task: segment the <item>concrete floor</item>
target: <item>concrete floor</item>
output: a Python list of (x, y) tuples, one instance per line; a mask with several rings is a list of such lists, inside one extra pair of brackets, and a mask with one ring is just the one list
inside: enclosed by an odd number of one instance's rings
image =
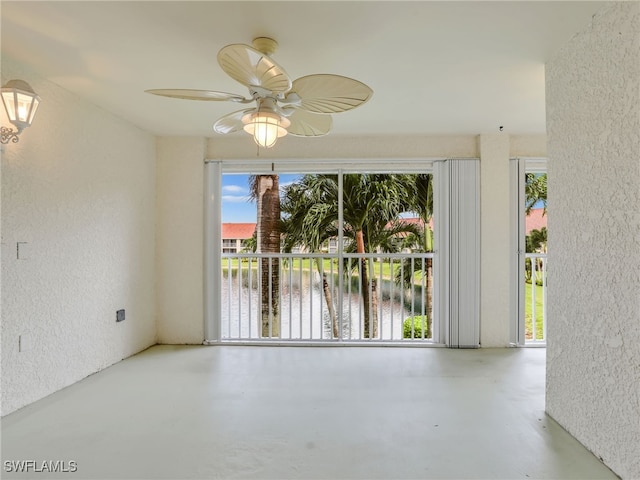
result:
[[(156, 346), (2, 419), (2, 461), (13, 460), (77, 461), (78, 472), (65, 475), (75, 479), (169, 478), (338, 479), (604, 479), (617, 477), (544, 413), (545, 349), (505, 349), (451, 350), (436, 348), (332, 347), (216, 347)], [(46, 474), (14, 475), (3, 472), (3, 478), (48, 478)]]

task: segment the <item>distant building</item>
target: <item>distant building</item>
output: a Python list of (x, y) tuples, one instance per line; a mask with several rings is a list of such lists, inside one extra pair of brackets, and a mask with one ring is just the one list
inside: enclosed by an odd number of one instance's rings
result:
[(548, 218), (547, 215), (542, 208), (539, 208), (531, 210), (529, 215), (525, 217), (525, 234), (528, 236), (531, 230), (540, 230), (547, 227), (547, 222)]
[[(240, 253), (243, 249), (243, 242), (253, 236), (257, 223), (222, 223), (222, 253)], [(547, 225), (547, 214), (543, 214), (543, 208), (532, 209), (530, 213), (525, 219), (525, 231), (527, 236), (532, 229), (539, 230)], [(326, 253), (335, 253), (337, 250), (337, 238), (331, 238), (323, 244), (322, 251)], [(416, 217), (400, 218), (400, 222), (414, 224), (420, 228), (424, 227), (421, 219)], [(299, 247), (294, 247), (291, 253), (303, 253), (307, 250)], [(433, 231), (433, 219), (429, 224)], [(400, 234), (399, 237), (403, 237), (407, 234)]]
[(243, 247), (243, 241), (251, 238), (256, 228), (257, 223), (222, 223), (222, 253), (238, 253), (242, 251)]

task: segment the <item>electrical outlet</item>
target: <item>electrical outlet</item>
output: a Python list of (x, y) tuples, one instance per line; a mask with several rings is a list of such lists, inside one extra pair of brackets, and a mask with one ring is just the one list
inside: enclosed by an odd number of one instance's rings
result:
[(125, 320), (125, 310), (123, 309), (116, 311), (116, 322), (120, 322)]

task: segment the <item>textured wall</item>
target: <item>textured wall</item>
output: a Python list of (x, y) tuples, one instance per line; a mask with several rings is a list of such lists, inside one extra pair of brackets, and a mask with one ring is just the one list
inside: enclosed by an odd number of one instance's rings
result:
[(157, 141), (158, 158), (157, 165), (157, 220), (156, 224), (157, 246), (157, 306), (159, 343), (178, 343), (201, 344), (204, 339), (203, 296), (204, 174), (206, 139), (197, 137), (160, 137)]
[[(154, 137), (24, 69), (3, 56), (2, 61), (2, 83), (13, 78), (25, 79), (43, 99), (33, 125), (24, 131), (19, 143), (5, 146), (2, 159), (2, 414), (6, 414), (83, 378), (155, 343), (154, 239), (155, 185), (155, 141)], [(16, 242), (26, 242), (25, 259), (17, 260)], [(116, 324), (115, 311), (126, 308), (126, 321)], [(22, 334), (27, 351), (19, 352), (19, 338)], [(2, 125), (9, 124), (3, 114)]]
[(274, 148), (267, 150), (261, 150), (259, 159), (256, 155), (256, 145), (247, 134), (223, 138), (215, 137), (208, 142), (207, 159), (228, 159), (232, 158), (247, 159), (256, 158), (256, 160), (285, 158), (304, 159), (310, 160), (328, 158), (374, 158), (411, 159), (445, 157), (477, 157), (476, 135), (404, 136), (361, 136), (357, 137), (336, 135), (314, 138), (304, 138), (287, 136), (280, 140)]
[(546, 135), (510, 135), (510, 157), (536, 157), (541, 158), (547, 155)]
[(547, 117), (549, 164), (549, 203), (553, 211), (549, 226), (549, 315), (547, 361), (547, 411), (563, 426), (623, 478), (639, 479), (640, 472), (640, 2), (625, 2), (611, 5), (594, 17), (591, 28), (575, 37), (547, 66)]

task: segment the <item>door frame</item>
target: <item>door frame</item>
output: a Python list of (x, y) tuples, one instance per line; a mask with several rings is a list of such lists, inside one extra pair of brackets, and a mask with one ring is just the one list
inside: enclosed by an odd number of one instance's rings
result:
[(510, 315), (512, 319), (510, 331), (510, 345), (519, 347), (527, 345), (525, 339), (525, 250), (525, 242), (526, 238), (525, 227), (525, 173), (547, 173), (547, 159), (542, 157), (517, 157), (510, 159), (511, 235), (510, 245), (511, 257), (511, 274)]
[[(342, 187), (342, 174), (349, 173), (430, 173), (434, 175), (434, 212), (437, 208), (437, 193), (438, 187), (434, 172), (434, 162), (447, 160), (443, 158), (429, 159), (405, 159), (383, 158), (375, 159), (283, 159), (276, 160), (254, 159), (205, 160), (204, 191), (205, 213), (204, 226), (204, 325), (205, 339), (203, 343), (207, 345), (216, 345), (221, 343), (220, 313), (222, 306), (220, 276), (217, 272), (221, 272), (221, 247), (215, 248), (222, 244), (221, 234), (222, 210), (222, 175), (226, 173), (241, 174), (298, 173), (327, 173), (339, 175), (340, 191)], [(433, 333), (434, 342), (442, 344), (446, 341), (444, 332), (449, 330), (442, 323), (444, 319), (436, 317), (435, 312), (439, 311), (437, 288), (438, 281), (434, 282), (433, 309), (434, 314)], [(342, 223), (342, 209), (340, 205), (339, 222)], [(437, 245), (434, 245), (434, 258), (437, 252)], [(340, 235), (339, 242), (343, 239), (339, 228)]]

